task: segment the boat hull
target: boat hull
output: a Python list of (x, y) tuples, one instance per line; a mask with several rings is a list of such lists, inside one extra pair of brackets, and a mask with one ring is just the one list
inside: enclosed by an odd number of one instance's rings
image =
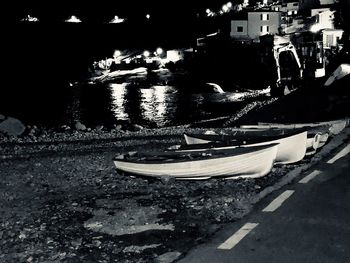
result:
[[(261, 147), (253, 147), (250, 149), (231, 149), (232, 156), (228, 150), (223, 157), (214, 157), (208, 156), (208, 158), (203, 157), (202, 159), (185, 161), (163, 162), (148, 163), (124, 160), (114, 160), (114, 163), (117, 169), (126, 172), (139, 175), (153, 177), (162, 177), (166, 176), (170, 177), (174, 177), (178, 179), (206, 179), (216, 177), (261, 177), (269, 173), (273, 166), (277, 154), (278, 144), (274, 144)], [(240, 154), (234, 154), (239, 150)]]
[[(307, 143), (307, 132), (305, 131), (296, 134), (280, 138), (281, 139), (272, 139), (272, 137), (260, 138), (261, 139), (267, 139), (263, 141), (255, 143), (251, 143), (248, 137), (245, 145), (241, 145), (242, 139), (241, 137), (237, 143), (241, 143), (239, 145), (235, 144), (236, 142), (230, 140), (225, 142), (232, 145), (216, 148), (214, 146), (214, 149), (234, 148), (239, 146), (244, 147), (248, 147), (265, 145), (273, 143), (279, 143), (278, 148), (276, 160), (276, 163), (284, 164), (288, 164), (297, 162), (303, 159), (306, 153)], [(187, 143), (193, 143), (193, 142), (201, 144), (212, 142), (215, 140), (215, 135), (207, 135), (208, 140), (205, 140), (206, 135), (202, 135), (202, 137), (197, 141), (195, 136), (185, 135), (185, 139)], [(215, 141), (219, 141), (223, 138), (221, 135), (217, 135), (217, 140)], [(230, 137), (223, 137), (226, 138), (234, 138), (234, 136)]]
[(276, 123), (266, 123), (260, 122), (256, 125), (241, 125), (240, 127), (243, 129), (259, 129), (257, 130), (266, 129), (289, 129), (308, 128), (306, 129), (313, 128), (326, 128), (329, 133), (329, 135), (334, 135), (338, 134), (346, 127), (350, 124), (350, 119), (340, 119), (342, 120), (337, 120), (325, 122), (305, 123), (288, 124)]

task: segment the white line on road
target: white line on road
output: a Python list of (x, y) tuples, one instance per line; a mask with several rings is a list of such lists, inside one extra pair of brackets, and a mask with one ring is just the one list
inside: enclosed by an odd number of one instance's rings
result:
[(281, 194), (270, 203), (267, 207), (262, 210), (264, 212), (272, 212), (274, 211), (281, 206), (283, 202), (291, 196), (294, 192), (294, 190), (287, 190)]
[(234, 234), (218, 247), (218, 249), (229, 250), (233, 248), (235, 246), (251, 231), (259, 224), (257, 223), (247, 223), (243, 226)]
[(341, 150), (338, 154), (328, 161), (326, 162), (329, 164), (333, 164), (334, 162), (348, 154), (350, 151), (350, 144), (348, 144), (345, 148)]
[(305, 184), (309, 182), (311, 180), (318, 175), (322, 173), (321, 171), (317, 170), (314, 171), (300, 180), (299, 183)]

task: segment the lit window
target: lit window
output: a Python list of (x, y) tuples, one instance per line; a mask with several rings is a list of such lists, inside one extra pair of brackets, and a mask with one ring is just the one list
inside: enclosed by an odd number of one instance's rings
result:
[(269, 26), (265, 25), (260, 27), (260, 32), (263, 33), (268, 33), (269, 31)]
[(237, 26), (237, 32), (243, 32), (243, 27), (241, 26)]
[(269, 20), (269, 14), (263, 13), (265, 14), (261, 14), (261, 19), (262, 21), (266, 21)]

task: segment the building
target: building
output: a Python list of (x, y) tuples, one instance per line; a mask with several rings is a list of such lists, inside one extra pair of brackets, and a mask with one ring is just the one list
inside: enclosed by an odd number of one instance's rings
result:
[(310, 27), (310, 31), (316, 33), (324, 29), (334, 29), (334, 11), (331, 11), (329, 8), (325, 10), (323, 9), (313, 9), (311, 10), (312, 18), (314, 21), (313, 25)]
[(269, 34), (273, 35), (278, 34), (280, 29), (281, 23), (281, 12), (276, 11), (259, 10), (255, 11), (249, 11), (245, 17), (234, 17), (231, 21), (231, 26), (230, 35), (232, 39), (242, 41), (248, 41), (259, 42), (259, 37), (263, 35)]
[(331, 5), (336, 3), (336, 0), (319, 0), (320, 2), (320, 4), (321, 6), (326, 5)]
[(323, 12), (330, 11), (330, 8), (324, 7), (320, 7), (322, 8), (312, 8), (311, 11), (311, 17), (314, 16), (315, 16)]
[(291, 1), (293, 2), (288, 2), (276, 4), (274, 4), (271, 6), (272, 10), (277, 11), (279, 11), (283, 14), (281, 15), (286, 15), (290, 16), (299, 14), (298, 13), (299, 7), (299, 2), (297, 1)]
[(338, 46), (339, 41), (342, 37), (344, 32), (342, 29), (325, 29), (323, 30), (322, 31), (322, 36), (323, 46), (325, 49), (334, 48)]

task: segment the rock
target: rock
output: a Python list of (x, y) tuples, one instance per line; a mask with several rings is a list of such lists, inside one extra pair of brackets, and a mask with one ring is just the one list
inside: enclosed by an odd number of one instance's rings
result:
[(7, 119), (0, 123), (0, 132), (10, 136), (18, 136), (22, 134), (25, 130), (26, 127), (25, 127), (21, 121), (15, 118), (9, 117)]
[(140, 125), (136, 124), (133, 124), (132, 126), (134, 131), (140, 131), (144, 129), (144, 127)]
[(5, 120), (6, 117), (4, 115), (0, 114), (0, 121)]
[(100, 131), (101, 131), (105, 128), (104, 127), (103, 125), (100, 125), (96, 127), (95, 130)]
[(161, 180), (162, 183), (166, 185), (169, 184), (174, 183), (176, 181), (174, 177), (168, 176), (162, 176), (160, 180)]
[(78, 121), (78, 122), (75, 123), (75, 129), (81, 131), (85, 131), (87, 129), (85, 125)]
[(115, 125), (115, 129), (116, 131), (120, 131), (122, 129), (122, 125), (118, 124), (120, 125)]
[(60, 128), (65, 131), (67, 131), (71, 129), (68, 125), (62, 125)]
[(160, 263), (170, 263), (175, 261), (181, 254), (181, 253), (176, 251), (174, 252), (168, 252), (161, 255), (156, 258), (155, 262)]

